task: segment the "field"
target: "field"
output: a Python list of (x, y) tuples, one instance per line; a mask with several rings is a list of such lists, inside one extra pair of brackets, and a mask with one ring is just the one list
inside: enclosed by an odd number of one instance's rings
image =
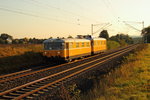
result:
[(102, 79), (100, 79), (96, 84), (95, 82), (94, 86), (88, 93), (81, 96), (81, 100), (150, 100), (150, 45), (147, 46), (149, 47), (144, 47), (146, 48), (133, 54), (130, 54), (127, 58), (126, 56), (126, 60), (124, 60), (120, 67), (114, 70), (106, 75), (104, 75)]
[(43, 48), (41, 44), (23, 44), (18, 45), (0, 45), (0, 74), (2, 74), (18, 71), (20, 70), (29, 68), (29, 66), (39, 64), (43, 62), (42, 52), (42, 48)]

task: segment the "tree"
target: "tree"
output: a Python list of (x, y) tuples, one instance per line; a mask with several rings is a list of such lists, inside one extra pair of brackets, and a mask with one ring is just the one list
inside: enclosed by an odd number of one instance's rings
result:
[(6, 42), (7, 41), (3, 40), (0, 36), (0, 44), (5, 44)]
[(73, 38), (70, 34), (67, 38)]
[(144, 42), (149, 43), (150, 43), (150, 26), (148, 26), (148, 27), (143, 29), (141, 34), (142, 34), (144, 38)]
[(4, 40), (7, 40), (8, 38), (13, 39), (13, 37), (5, 33), (2, 33), (0, 37)]
[(130, 37), (128, 36), (130, 35), (121, 34), (117, 34), (117, 35), (110, 37), (110, 40), (116, 41), (120, 43), (121, 45), (125, 45), (127, 43), (128, 44), (132, 44), (133, 43), (133, 39)]
[(13, 37), (5, 33), (2, 33), (0, 36), (0, 42), (1, 44), (5, 44), (12, 43)]
[(102, 32), (101, 30), (99, 37), (106, 38), (108, 40), (109, 39), (109, 35), (107, 31), (108, 30), (103, 30)]

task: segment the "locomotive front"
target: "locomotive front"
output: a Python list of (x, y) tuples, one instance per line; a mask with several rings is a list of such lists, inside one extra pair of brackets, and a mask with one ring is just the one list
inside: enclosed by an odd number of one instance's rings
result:
[(63, 59), (64, 57), (64, 50), (65, 44), (63, 40), (61, 39), (50, 39), (46, 40), (42, 43), (44, 43), (44, 50), (43, 55), (49, 58), (54, 59)]

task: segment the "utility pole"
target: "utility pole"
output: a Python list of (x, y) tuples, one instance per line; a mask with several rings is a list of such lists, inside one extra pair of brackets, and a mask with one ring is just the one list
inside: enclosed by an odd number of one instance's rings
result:
[[(147, 43), (147, 36), (145, 34), (145, 42), (144, 39), (144, 35), (143, 33), (143, 37), (142, 40), (144, 44), (144, 42)], [(141, 31), (142, 34), (142, 30), (144, 29), (144, 21), (142, 22), (143, 28)]]
[(91, 34), (93, 37), (93, 24), (91, 24)]
[[(104, 28), (106, 28), (112, 25), (113, 24), (107, 23), (103, 23), (101, 24), (91, 24), (91, 35), (93, 35), (99, 31)], [(99, 28), (96, 32), (92, 31), (94, 30), (94, 26), (98, 26), (102, 25), (103, 24), (103, 26)]]
[[(136, 28), (130, 24), (127, 23), (131, 23), (142, 24), (142, 29), (144, 29), (144, 21), (140, 22), (128, 21), (124, 21), (122, 22), (126, 24), (124, 25), (126, 25), (133, 29), (142, 33), (142, 30), (140, 30)], [(144, 36), (143, 34), (142, 40), (144, 43)], [(147, 41), (146, 39), (145, 43)], [(142, 35), (142, 34), (141, 33), (141, 35)], [(146, 38), (147, 38), (147, 37), (146, 36)]]

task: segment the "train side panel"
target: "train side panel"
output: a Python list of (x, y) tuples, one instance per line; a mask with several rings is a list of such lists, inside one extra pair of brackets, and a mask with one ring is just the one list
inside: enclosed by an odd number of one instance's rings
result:
[(93, 43), (93, 50), (94, 54), (102, 52), (106, 50), (107, 49), (106, 44), (106, 40), (94, 40)]
[(88, 42), (77, 42), (67, 43), (67, 46), (69, 43), (69, 48), (66, 48), (66, 52), (65, 50), (66, 54), (65, 52), (65, 57), (69, 59), (72, 59), (84, 56), (90, 55), (91, 53), (90, 41)]

